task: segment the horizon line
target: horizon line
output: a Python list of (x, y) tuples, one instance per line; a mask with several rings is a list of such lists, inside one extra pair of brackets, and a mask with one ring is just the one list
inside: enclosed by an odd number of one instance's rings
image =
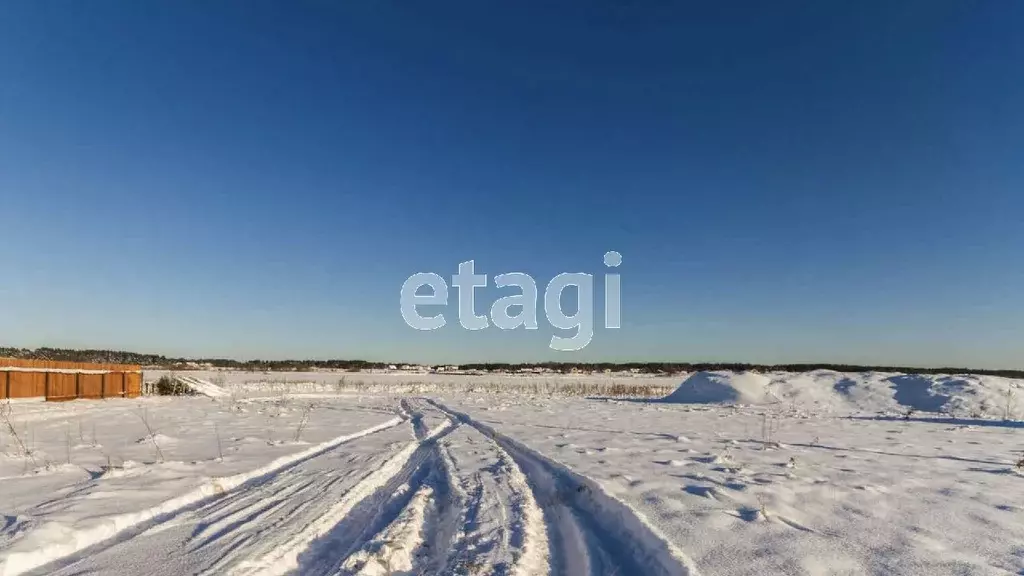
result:
[(159, 353), (97, 348), (61, 348), (46, 346), (27, 348), (11, 346), (0, 346), (0, 351), (22, 351), (33, 353), (44, 351), (86, 353), (103, 353), (158, 357), (171, 362), (188, 362), (214, 364), (217, 360), (242, 364), (275, 363), (356, 363), (395, 366), (407, 365), (424, 367), (445, 366), (455, 366), (538, 367), (554, 365), (591, 366), (603, 365), (622, 366), (682, 365), (699, 367), (721, 366), (776, 369), (820, 367), (817, 369), (852, 369), (856, 371), (883, 371), (890, 370), (900, 372), (924, 371), (936, 373), (1018, 373), (1024, 376), (1024, 368), (980, 368), (948, 366), (921, 366), (890, 364), (856, 364), (837, 362), (789, 362), (767, 363), (732, 361), (634, 360), (626, 361), (597, 360), (593, 361), (548, 360), (540, 361), (479, 361), (457, 362), (432, 362), (428, 363), (387, 360), (368, 360), (360, 358), (254, 358), (240, 359), (236, 357), (169, 356)]

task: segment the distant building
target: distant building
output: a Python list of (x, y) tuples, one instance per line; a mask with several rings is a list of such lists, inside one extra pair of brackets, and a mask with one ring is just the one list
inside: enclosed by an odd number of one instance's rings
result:
[(398, 370), (405, 372), (409, 372), (420, 373), (427, 372), (431, 370), (430, 366), (413, 365), (407, 364), (403, 364)]

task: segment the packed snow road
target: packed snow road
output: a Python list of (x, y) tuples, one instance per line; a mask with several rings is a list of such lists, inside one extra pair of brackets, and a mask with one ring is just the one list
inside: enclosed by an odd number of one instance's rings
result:
[[(34, 567), (31, 574), (223, 574), (246, 575), (313, 574), (592, 574), (696, 574), (686, 557), (629, 507), (607, 494), (595, 483), (464, 414), (435, 401), (408, 399), (400, 401), (400, 424), (381, 426), (286, 466), (199, 501), (121, 530), (110, 538)], [(21, 571), (11, 562), (6, 572)]]

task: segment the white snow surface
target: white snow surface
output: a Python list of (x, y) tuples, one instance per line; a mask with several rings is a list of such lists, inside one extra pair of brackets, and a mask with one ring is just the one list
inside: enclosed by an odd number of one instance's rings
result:
[[(0, 574), (586, 574), (761, 575), (888, 574), (1024, 574), (1024, 488), (1020, 382), (995, 376), (815, 373), (735, 374), (716, 372), (669, 379), (625, 376), (533, 377), (304, 374), (193, 374), (225, 391), (223, 396), (10, 403), (10, 425), (0, 420)], [(648, 397), (614, 397), (641, 385), (649, 387)]]

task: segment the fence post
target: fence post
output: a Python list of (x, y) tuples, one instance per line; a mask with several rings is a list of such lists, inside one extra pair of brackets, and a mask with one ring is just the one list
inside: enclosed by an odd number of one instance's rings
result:
[(45, 375), (44, 385), (45, 395), (46, 400), (49, 400), (51, 396), (50, 383), (50, 374), (52, 374), (48, 371), (44, 373)]
[(100, 396), (102, 400), (106, 397), (105, 392), (107, 377), (108, 373), (102, 373), (101, 378), (101, 385)]
[(5, 371), (5, 398), (10, 399), (10, 371)]
[(80, 381), (80, 372), (75, 372), (75, 395), (76, 399), (81, 398)]

